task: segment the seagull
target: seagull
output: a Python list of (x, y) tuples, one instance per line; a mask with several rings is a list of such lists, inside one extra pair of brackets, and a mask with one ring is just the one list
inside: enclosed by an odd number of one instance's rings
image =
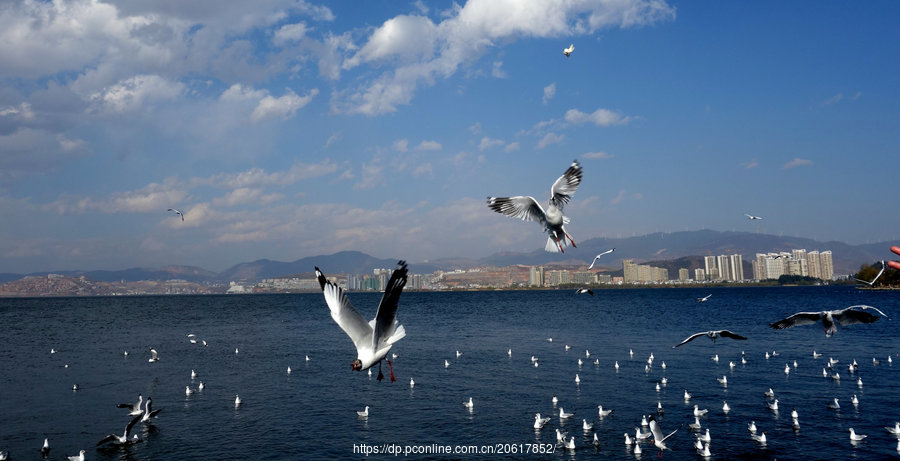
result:
[(690, 429), (699, 431), (701, 428), (701, 424), (698, 416), (695, 416), (695, 422), (693, 423), (689, 423), (688, 425)]
[(702, 449), (697, 449), (698, 455), (699, 455), (705, 458), (708, 458), (712, 456), (709, 447), (710, 446), (709, 442), (706, 442)]
[[(338, 325), (351, 339), (356, 347), (358, 356), (351, 364), (351, 370), (363, 371), (379, 363), (378, 381), (384, 378), (381, 372), (381, 362), (385, 357), (393, 344), (405, 336), (405, 330), (395, 319), (399, 298), (407, 281), (407, 263), (401, 260), (389, 279), (374, 319), (369, 322), (353, 307), (343, 289), (326, 279), (317, 266), (315, 272), (333, 319)], [(391, 382), (395, 381), (391, 368)], [(392, 361), (387, 360), (389, 367)]]
[(708, 414), (708, 409), (699, 409), (698, 405), (695, 404), (694, 407), (693, 414), (697, 417), (706, 415), (707, 412)]
[(562, 421), (562, 419), (567, 419), (571, 418), (574, 414), (575, 413), (566, 413), (562, 407), (560, 407), (559, 412), (559, 417)]
[(730, 410), (730, 406), (728, 405), (727, 401), (723, 401), (723, 404), (722, 411), (727, 414)]
[(170, 208), (166, 211), (169, 212), (173, 212), (181, 216), (181, 220), (184, 221), (184, 214), (183, 212), (173, 208)]
[(583, 419), (583, 430), (586, 432), (588, 432), (592, 430), (593, 428), (593, 424), (586, 421), (586, 419)]
[(634, 439), (636, 443), (639, 442), (645, 441), (649, 438), (650, 438), (652, 434), (648, 432), (649, 433), (642, 433), (640, 428), (635, 427), (635, 435)]
[(463, 406), (464, 406), (470, 410), (472, 410), (474, 407), (474, 403), (472, 397), (469, 397), (468, 401), (466, 401), (462, 402)]
[(576, 384), (580, 384), (581, 381), (579, 376), (580, 375), (576, 374), (574, 380)]
[(544, 249), (548, 252), (564, 252), (564, 248), (567, 244), (566, 239), (576, 248), (575, 242), (565, 230), (564, 225), (568, 223), (569, 219), (563, 215), (563, 208), (573, 196), (582, 179), (582, 167), (576, 159), (558, 180), (551, 186), (551, 195), (546, 212), (532, 196), (497, 197), (488, 197), (488, 207), (497, 212), (512, 217), (520, 218), (524, 221), (537, 221), (549, 236)]
[(751, 437), (752, 439), (761, 444), (765, 445), (767, 441), (766, 438), (766, 433), (765, 431), (760, 435), (752, 434)]
[(97, 447), (108, 442), (112, 442), (123, 445), (129, 443), (129, 435), (133, 426), (141, 420), (142, 416), (138, 415), (131, 419), (131, 420), (126, 427), (123, 435), (121, 436), (114, 434), (108, 435), (102, 439), (97, 443)]
[(594, 294), (593, 290), (586, 288), (581, 288), (576, 291), (576, 294), (588, 294), (592, 296), (594, 296)]
[(860, 441), (866, 438), (868, 436), (866, 435), (856, 434), (853, 428), (851, 428), (853, 427), (849, 428), (850, 436), (850, 440), (853, 441)]
[(774, 392), (772, 388), (771, 389), (770, 387), (768, 391), (764, 392), (764, 396), (765, 396), (769, 398), (773, 398), (774, 396)]
[(684, 392), (684, 399), (686, 402), (690, 400), (692, 396), (691, 395), (686, 389)]
[(756, 427), (755, 421), (750, 421), (752, 422), (748, 424), (748, 429), (751, 434), (756, 434), (757, 430), (757, 425)]
[(161, 409), (152, 410), (152, 398), (148, 397), (146, 402), (145, 409), (140, 420), (142, 423), (147, 422), (152, 418), (156, 418)]
[(575, 48), (574, 45), (575, 44), (570, 44), (570, 46), (569, 47), (564, 49), (563, 52), (563, 53), (567, 58), (570, 57), (571, 53), (573, 53)]
[(457, 350), (456, 353), (456, 358), (459, 358), (462, 354), (461, 352)]
[(627, 445), (631, 445), (634, 443), (628, 433), (625, 433), (624, 436), (624, 443)]
[(547, 423), (552, 418), (548, 417), (542, 417), (540, 413), (535, 413), (534, 429), (542, 429)]
[(234, 403), (235, 408), (237, 408), (241, 403), (242, 402), (239, 396), (239, 395), (236, 394), (235, 398)]
[(197, 343), (196, 335), (194, 334), (187, 334), (189, 335), (185, 335), (189, 338), (190, 343), (195, 344)]
[(665, 436), (663, 434), (658, 422), (657, 422), (655, 418), (651, 415), (649, 419), (649, 424), (650, 430), (652, 434), (653, 440), (654, 445), (660, 450), (664, 450), (668, 449), (665, 443), (666, 440), (676, 433), (678, 429)]
[(840, 409), (840, 404), (839, 406), (838, 398), (834, 398), (832, 403), (829, 403), (828, 406), (829, 408), (837, 410), (838, 409)]
[(798, 411), (797, 413), (795, 406), (793, 409), (792, 407), (791, 418), (793, 419), (797, 419), (799, 418)]
[(600, 442), (596, 433), (594, 433), (593, 436), (593, 442), (592, 442), (595, 448), (599, 448), (600, 446)]
[(369, 406), (365, 406), (364, 410), (360, 411), (356, 411), (356, 412), (359, 417), (366, 418), (369, 416)]
[(569, 441), (568, 441), (564, 443), (564, 447), (569, 450), (575, 450), (576, 446), (574, 440), (574, 436), (572, 436)]
[(189, 388), (191, 387), (187, 386), (185, 388), (185, 392), (186, 396), (188, 396), (192, 394), (194, 392)]
[(891, 427), (884, 427), (886, 431), (896, 436), (900, 436), (900, 422), (895, 422), (895, 426), (893, 428)]
[(875, 282), (879, 279), (882, 274), (884, 273), (886, 265), (885, 266), (885, 261), (882, 260), (881, 263), (882, 266), (880, 270), (872, 281), (865, 281), (857, 278), (853, 278), (856, 280), (871, 287), (873, 286)]
[(447, 368), (449, 368), (451, 364), (446, 358), (444, 362), (444, 367)]
[(412, 378), (410, 378), (410, 388), (414, 388), (415, 384), (414, 379)]
[(43, 445), (40, 451), (41, 451), (42, 456), (46, 458), (49, 455), (50, 449), (48, 438), (45, 438), (44, 441)]
[(80, 450), (79, 455), (75, 456), (68, 456), (68, 461), (85, 461), (85, 455), (86, 451), (84, 450)]
[(640, 445), (641, 444), (635, 443), (634, 449), (634, 453), (639, 459), (641, 452), (642, 454), (642, 449)]
[(745, 216), (750, 220), (762, 220), (763, 218), (761, 217), (748, 214), (745, 213)]
[(856, 406), (860, 403), (859, 402), (857, 397), (855, 393), (851, 398), (851, 404), (855, 406)]
[(768, 403), (767, 404), (770, 410), (777, 412), (778, 410), (778, 399), (775, 399), (774, 402)]
[(117, 408), (126, 408), (130, 410), (129, 416), (130, 415), (132, 416), (141, 414), (144, 411), (141, 407), (143, 403), (143, 399), (141, 394), (140, 394), (137, 402), (132, 404), (128, 403), (121, 403), (116, 405)]
[(557, 443), (561, 444), (565, 442), (565, 436), (567, 432), (568, 431), (564, 432), (560, 431), (560, 429), (556, 429), (556, 433)]
[(607, 250), (595, 256), (595, 257), (591, 264), (588, 268), (589, 270), (593, 268), (594, 264), (603, 256), (607, 254), (612, 253), (617, 248), (613, 248), (608, 250)]
[[(830, 336), (837, 331), (836, 323), (842, 326), (859, 323), (872, 323), (878, 320), (879, 317), (864, 310), (872, 309), (889, 319), (883, 312), (874, 307), (866, 305), (856, 305), (838, 310), (831, 310), (816, 312), (800, 312), (792, 315), (782, 320), (769, 324), (772, 329), (784, 329), (799, 325), (813, 324), (821, 320), (825, 328), (826, 336)], [(855, 310), (855, 308), (859, 308), (863, 310)]]
[(191, 373), (191, 379), (195, 379), (197, 377), (197, 373), (192, 368)]
[(706, 295), (708, 296), (702, 297), (697, 297), (696, 299), (698, 303), (702, 303), (708, 301), (708, 300), (711, 296), (711, 294)]
[(202, 381), (200, 381), (198, 385), (198, 390), (201, 391), (204, 389), (204, 385)]
[[(672, 347), (675, 348), (685, 344), (697, 338), (702, 336), (706, 336), (715, 341), (720, 337), (730, 338), (737, 340), (746, 340), (747, 338), (743, 336), (739, 335), (728, 330), (711, 330), (709, 331), (696, 333), (690, 336), (677, 345)], [(703, 299), (702, 297), (697, 299)]]
[(613, 410), (612, 409), (606, 410), (603, 409), (602, 405), (598, 405), (598, 414), (600, 418), (607, 416), (613, 412)]
[(813, 358), (819, 358), (823, 355), (821, 353), (817, 353), (814, 349), (813, 354)]
[(148, 360), (148, 362), (155, 362), (159, 361), (157, 352), (154, 348), (150, 348), (149, 351), (151, 355), (151, 356)]

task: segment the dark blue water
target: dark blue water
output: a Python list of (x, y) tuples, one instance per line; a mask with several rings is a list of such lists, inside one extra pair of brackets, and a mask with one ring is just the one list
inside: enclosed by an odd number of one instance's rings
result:
[[(622, 438), (663, 403), (662, 429), (667, 432), (685, 424), (669, 442), (668, 459), (696, 459), (689, 424), (694, 403), (711, 411), (701, 422), (711, 433), (714, 459), (875, 459), (898, 456), (896, 438), (882, 429), (900, 419), (897, 408), (900, 401), (900, 321), (883, 319), (873, 324), (847, 326), (828, 339), (819, 325), (776, 331), (766, 325), (796, 311), (840, 308), (862, 303), (878, 307), (891, 317), (900, 317), (900, 294), (833, 287), (597, 290), (594, 298), (569, 291), (444, 293), (403, 293), (397, 315), (408, 335), (393, 347), (395, 384), (349, 370), (356, 353), (350, 341), (332, 321), (321, 294), (240, 296), (19, 299), (0, 299), (0, 451), (11, 451), (11, 459), (37, 459), (44, 436), (52, 445), (51, 459), (62, 459), (86, 448), (88, 459), (156, 460), (364, 458), (361, 446), (469, 446), (494, 448), (499, 444), (527, 451), (555, 444), (555, 429), (561, 426), (576, 438), (577, 450), (540, 454), (436, 455), (429, 458), (635, 459)], [(144, 442), (124, 448), (94, 447), (106, 434), (122, 432), (130, 417), (115, 404), (135, 401), (138, 393), (152, 397), (160, 417), (140, 429)], [(749, 337), (748, 341), (700, 339), (675, 350), (671, 347), (695, 331), (727, 328)], [(381, 294), (352, 292), (351, 299), (366, 317), (372, 316)], [(827, 358), (839, 359), (840, 382), (821, 377)], [(766, 447), (750, 439), (746, 424), (752, 420), (768, 435)], [(768, 409), (763, 392), (772, 387), (780, 403), (779, 415)], [(532, 429), (535, 412), (554, 417), (541, 432)], [(576, 416), (561, 425), (551, 398)], [(849, 441), (849, 427), (869, 437), (856, 445)], [(791, 429), (791, 407), (800, 413), (800, 430)], [(208, 347), (189, 343), (188, 332), (208, 341)], [(615, 412), (599, 422), (597, 404)], [(658, 450), (644, 444), (643, 458), (654, 459)], [(158, 363), (148, 363), (150, 346), (160, 351)], [(581, 431), (582, 419), (596, 423), (592, 433)], [(354, 412), (370, 405), (370, 417), (361, 420)], [(826, 407), (835, 396), (842, 402), (839, 412)], [(476, 405), (471, 413), (461, 405), (471, 395)], [(670, 381), (659, 393), (654, 386), (664, 375)], [(645, 373), (644, 366), (651, 352), (655, 357), (652, 370)], [(595, 431), (602, 444), (598, 451), (589, 443)], [(699, 305), (693, 298), (712, 293), (710, 301)], [(860, 367), (854, 375), (846, 367), (855, 358)], [(720, 410), (725, 399), (733, 410), (726, 416)], [(685, 388), (695, 396), (688, 404), (682, 399)], [(855, 393), (861, 401), (856, 408), (849, 401)], [(244, 402), (236, 409), (233, 403), (236, 393)], [(539, 357), (539, 368), (532, 367), (531, 355)], [(747, 365), (740, 365), (741, 351), (746, 351)], [(391, 454), (372, 455), (372, 459), (394, 458)], [(781, 354), (766, 361), (765, 351)], [(727, 374), (727, 388), (716, 381)], [(814, 360), (813, 349), (825, 355)], [(186, 397), (185, 385), (196, 391)]]

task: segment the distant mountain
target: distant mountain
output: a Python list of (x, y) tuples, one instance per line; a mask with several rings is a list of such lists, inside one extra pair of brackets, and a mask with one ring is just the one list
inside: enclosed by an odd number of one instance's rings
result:
[(180, 279), (192, 282), (199, 283), (215, 281), (217, 277), (217, 273), (196, 267), (172, 265), (160, 268), (130, 268), (122, 270), (65, 271), (38, 272), (27, 274), (0, 274), (0, 283), (20, 279), (26, 276), (45, 276), (51, 273), (74, 277), (79, 277), (83, 276), (94, 281), (113, 282), (122, 280), (131, 282), (145, 280), (162, 281), (174, 279)]
[[(312, 273), (315, 266), (319, 266), (325, 273), (370, 273), (377, 268), (394, 268), (399, 259), (379, 259), (358, 251), (344, 251), (330, 255), (324, 255), (301, 258), (292, 262), (282, 262), (263, 259), (252, 262), (238, 264), (218, 274), (218, 278), (225, 281), (238, 280), (260, 280), (266, 278), (272, 278), (294, 274)], [(415, 272), (415, 268), (411, 266), (411, 270)]]

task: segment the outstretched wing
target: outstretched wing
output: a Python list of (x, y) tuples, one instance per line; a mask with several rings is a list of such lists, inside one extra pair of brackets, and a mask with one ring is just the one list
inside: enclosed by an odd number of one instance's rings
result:
[(770, 324), (770, 327), (774, 329), (784, 329), (800, 325), (804, 325), (813, 324), (820, 320), (821, 316), (821, 312), (801, 312), (792, 315), (786, 318)]
[(389, 338), (393, 332), (394, 328), (394, 322), (400, 296), (407, 281), (407, 265), (405, 261), (401, 260), (389, 279), (375, 317), (373, 344), (375, 350), (378, 350), (381, 343)]
[(561, 210), (569, 201), (576, 191), (578, 186), (582, 180), (582, 169), (578, 161), (574, 160), (570, 167), (566, 170), (562, 176), (555, 181), (551, 188), (551, 194), (550, 203)]
[(488, 206), (494, 211), (508, 216), (522, 219), (524, 221), (543, 221), (545, 218), (545, 213), (543, 209), (533, 197), (529, 196), (515, 196), (513, 197), (488, 197)]
[(137, 424), (142, 418), (143, 414), (139, 414), (133, 418), (132, 419), (126, 427), (126, 433), (125, 431), (126, 438), (131, 432), (131, 431), (135, 424)]
[(343, 289), (331, 282), (327, 280), (318, 267), (315, 267), (315, 272), (333, 319), (338, 325), (350, 338), (358, 350), (367, 340), (371, 340), (372, 329), (363, 317), (350, 302)]
[(855, 310), (855, 308), (867, 309), (871, 309), (876, 311), (885, 317), (887, 317), (884, 313), (875, 307), (864, 305), (855, 305), (844, 309), (833, 314), (833, 318), (842, 326), (853, 324), (862, 323), (868, 324), (877, 321), (879, 317), (864, 310)]
[(722, 330), (718, 332), (719, 336), (724, 337), (725, 337), (737, 340), (746, 340), (747, 338), (743, 336), (739, 335), (728, 330)]
[(696, 333), (690, 336), (677, 345), (673, 346), (673, 348), (675, 348), (685, 344), (697, 338), (697, 337), (704, 336), (708, 333), (706, 332), (699, 332), (701, 333)]
[[(114, 434), (109, 434), (111, 435), (108, 435), (102, 439), (97, 443), (97, 446), (100, 446), (108, 442), (112, 441), (116, 441), (118, 440), (118, 436)], [(70, 459), (75, 458), (77, 457), (70, 457)]]

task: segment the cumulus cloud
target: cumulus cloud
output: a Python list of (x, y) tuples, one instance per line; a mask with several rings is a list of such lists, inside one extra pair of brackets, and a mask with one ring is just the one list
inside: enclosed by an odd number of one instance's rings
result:
[(107, 111), (120, 113), (128, 111), (141, 110), (145, 104), (156, 100), (173, 100), (184, 91), (184, 85), (179, 82), (173, 82), (157, 75), (138, 75), (123, 80), (90, 95), (89, 99)]
[(571, 109), (567, 111), (564, 117), (565, 121), (572, 124), (577, 125), (585, 123), (591, 123), (602, 127), (614, 125), (621, 125), (626, 124), (631, 121), (632, 117), (622, 115), (606, 109), (601, 108), (589, 114), (576, 109)]
[(550, 132), (546, 134), (538, 143), (536, 147), (538, 149), (542, 149), (550, 145), (560, 143), (564, 140), (565, 136)]
[(582, 155), (583, 158), (588, 159), (606, 159), (613, 158), (612, 154), (605, 153), (607, 152), (597, 151), (599, 152), (589, 152)]
[(306, 24), (302, 22), (299, 23), (285, 24), (273, 33), (273, 43), (278, 46), (283, 46), (295, 42), (297, 42), (304, 38), (309, 30)]
[(408, 151), (408, 149), (409, 143), (407, 139), (402, 139), (395, 141), (392, 146), (392, 149), (398, 152), (404, 152)]
[(515, 151), (520, 149), (520, 145), (519, 142), (513, 142), (508, 144), (504, 147), (504, 151), (508, 153), (509, 152)]
[(752, 169), (758, 167), (759, 163), (758, 163), (757, 159), (754, 158), (747, 162), (740, 163), (740, 166), (746, 169)]
[(414, 150), (421, 151), (434, 151), (441, 150), (443, 147), (439, 142), (431, 140), (423, 140)]
[(306, 96), (301, 97), (288, 88), (285, 94), (279, 98), (275, 98), (270, 95), (263, 97), (250, 115), (250, 120), (254, 123), (275, 118), (287, 119), (293, 116), (297, 110), (307, 105), (318, 93), (318, 89), (313, 88)]
[(220, 188), (233, 189), (272, 186), (286, 186), (307, 179), (326, 175), (337, 171), (338, 166), (327, 158), (318, 163), (312, 164), (298, 162), (286, 171), (277, 171), (269, 173), (260, 168), (254, 168), (238, 173), (220, 173), (207, 178), (200, 178), (190, 181), (194, 185), (209, 185)]
[(479, 151), (483, 151), (491, 148), (505, 144), (503, 140), (488, 138), (490, 137), (483, 137), (480, 142), (478, 147)]
[(185, 185), (174, 179), (168, 179), (162, 183), (151, 183), (137, 190), (117, 192), (103, 198), (79, 197), (67, 195), (62, 195), (55, 201), (44, 206), (43, 210), (64, 214), (99, 213), (132, 213), (161, 212), (177, 203), (181, 202), (189, 195)]
[(610, 204), (616, 205), (622, 202), (626, 195), (626, 191), (622, 188), (614, 198), (610, 200)]
[(794, 159), (786, 163), (782, 167), (782, 169), (791, 169), (800, 166), (809, 166), (814, 164), (810, 159), (794, 158)]
[(556, 94), (556, 86), (555, 82), (543, 88), (543, 96), (542, 100), (543, 104), (547, 104)]

